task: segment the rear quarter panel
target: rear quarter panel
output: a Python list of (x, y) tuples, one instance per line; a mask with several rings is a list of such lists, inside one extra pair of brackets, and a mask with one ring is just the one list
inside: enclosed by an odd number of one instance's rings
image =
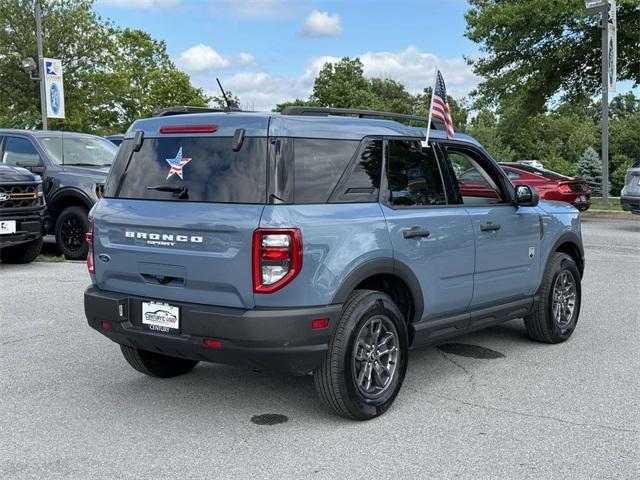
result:
[(260, 228), (277, 228), (296, 227), (301, 229), (304, 256), (302, 269), (299, 275), (288, 285), (279, 291), (269, 294), (254, 294), (255, 305), (263, 307), (295, 307), (327, 305), (332, 303), (333, 298), (346, 276), (363, 263), (377, 258), (392, 259), (392, 247), (384, 216), (378, 203), (358, 203), (353, 204), (275, 205), (265, 206), (260, 224)]

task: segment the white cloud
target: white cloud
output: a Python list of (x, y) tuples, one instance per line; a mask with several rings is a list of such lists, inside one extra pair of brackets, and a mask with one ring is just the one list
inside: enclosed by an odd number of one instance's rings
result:
[(98, 3), (110, 6), (131, 8), (150, 9), (165, 9), (176, 8), (180, 6), (180, 0), (98, 0)]
[[(440, 68), (447, 84), (448, 92), (458, 99), (466, 95), (479, 83), (479, 78), (472, 73), (471, 69), (462, 58), (441, 59), (430, 53), (423, 52), (415, 47), (411, 46), (399, 52), (368, 52), (358, 55), (364, 66), (364, 76), (371, 78), (375, 77), (390, 78), (400, 82), (413, 94), (422, 92), (424, 88), (432, 85), (434, 64)], [(243, 108), (269, 112), (276, 104), (297, 98), (307, 99), (312, 91), (315, 78), (326, 62), (337, 63), (341, 58), (330, 56), (314, 57), (299, 75), (285, 76), (275, 75), (264, 71), (238, 72), (222, 79), (224, 87), (240, 98)], [(192, 79), (195, 84), (204, 88), (208, 94), (219, 95), (218, 88), (211, 76), (194, 75)]]
[(184, 51), (177, 60), (177, 65), (186, 72), (200, 72), (209, 70), (229, 68), (231, 62), (221, 55), (212, 48), (203, 44), (198, 44)]
[(254, 56), (252, 54), (244, 52), (241, 52), (236, 56), (235, 63), (240, 66), (246, 67), (247, 66), (252, 66), (256, 65), (256, 61)]
[(479, 82), (479, 78), (472, 71), (463, 58), (441, 59), (430, 53), (424, 53), (414, 46), (410, 46), (401, 52), (368, 52), (359, 56), (363, 64), (365, 75), (369, 77), (378, 77), (394, 79), (404, 84), (408, 91), (415, 93), (421, 92), (424, 88), (433, 84), (433, 74), (435, 65), (441, 70), (446, 82), (448, 93), (456, 97), (466, 96)]
[(313, 10), (307, 17), (300, 33), (302, 36), (313, 37), (336, 37), (342, 35), (342, 28), (339, 15), (337, 14), (332, 15), (327, 12), (321, 12), (317, 10)]

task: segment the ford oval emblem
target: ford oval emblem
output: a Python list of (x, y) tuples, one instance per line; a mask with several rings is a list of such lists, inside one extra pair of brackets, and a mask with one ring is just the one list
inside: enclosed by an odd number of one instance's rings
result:
[(110, 256), (106, 254), (101, 254), (97, 257), (103, 262), (105, 262), (105, 263), (110, 261)]
[(0, 202), (3, 202), (9, 200), (11, 198), (10, 195), (4, 192), (0, 192)]

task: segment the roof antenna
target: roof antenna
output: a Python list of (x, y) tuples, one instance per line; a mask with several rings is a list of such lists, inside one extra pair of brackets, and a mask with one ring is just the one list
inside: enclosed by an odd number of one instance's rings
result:
[(226, 104), (226, 108), (224, 110), (225, 112), (229, 112), (238, 109), (236, 105), (231, 103), (225, 91), (222, 86), (220, 81), (219, 78), (215, 78), (221, 91)]

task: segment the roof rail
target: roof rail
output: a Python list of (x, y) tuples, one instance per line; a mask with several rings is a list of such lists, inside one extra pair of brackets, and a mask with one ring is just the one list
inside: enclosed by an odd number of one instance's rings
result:
[(173, 106), (169, 107), (159, 108), (153, 111), (152, 116), (155, 117), (170, 116), (175, 115), (188, 114), (202, 113), (223, 112), (238, 111), (240, 110), (223, 109), (206, 107), (190, 106)]
[[(403, 121), (415, 121), (427, 123), (430, 119), (425, 116), (389, 112), (373, 111), (361, 109), (329, 108), (323, 107), (290, 106), (283, 109), (281, 115), (316, 116), (345, 115), (354, 115), (360, 118), (389, 119)], [(431, 120), (431, 128), (438, 129), (438, 123)]]

